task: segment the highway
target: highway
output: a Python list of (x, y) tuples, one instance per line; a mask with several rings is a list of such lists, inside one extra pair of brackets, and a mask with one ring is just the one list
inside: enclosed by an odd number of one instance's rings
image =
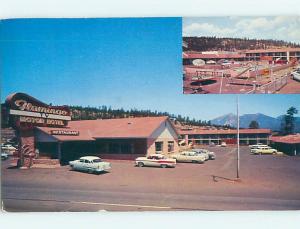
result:
[(54, 169), (38, 168), (23, 170), (9, 168), (9, 160), (2, 163), (2, 195), (5, 211), (70, 211), (74, 212), (81, 211), (161, 211), (206, 210), (210, 211), (219, 210), (291, 210), (300, 209), (300, 185), (298, 181), (300, 173), (300, 157), (281, 157), (268, 155), (262, 156), (250, 155), (248, 147), (242, 147), (241, 158), (241, 181), (235, 181), (235, 148), (225, 147), (227, 148), (214, 147), (217, 157), (215, 161), (208, 161), (204, 164), (191, 164), (185, 163), (177, 164), (176, 168), (169, 168), (165, 169), (159, 168), (134, 167), (132, 161), (112, 161), (112, 171), (98, 175), (72, 171), (66, 166)]

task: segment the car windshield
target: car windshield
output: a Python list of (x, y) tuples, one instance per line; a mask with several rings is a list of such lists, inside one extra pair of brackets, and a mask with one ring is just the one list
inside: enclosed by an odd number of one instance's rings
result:
[(94, 159), (93, 162), (96, 163), (101, 162), (101, 159)]

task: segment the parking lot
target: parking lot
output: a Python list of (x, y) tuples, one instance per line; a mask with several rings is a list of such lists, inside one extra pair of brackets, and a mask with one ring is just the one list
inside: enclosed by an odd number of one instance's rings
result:
[(131, 211), (140, 210), (144, 211), (155, 210), (279, 210), (300, 209), (300, 157), (296, 157), (269, 155), (250, 155), (250, 149), (246, 146), (241, 147), (240, 174), (241, 181), (236, 181), (236, 147), (207, 147), (216, 153), (216, 160), (210, 160), (202, 164), (178, 163), (175, 168), (134, 167), (134, 161), (125, 161), (111, 160), (112, 168), (110, 172), (98, 175), (72, 171), (66, 165), (56, 169), (36, 168), (24, 170), (11, 168), (9, 160), (2, 162), (2, 196), (5, 210), (10, 211), (99, 211), (103, 210), (112, 211)]

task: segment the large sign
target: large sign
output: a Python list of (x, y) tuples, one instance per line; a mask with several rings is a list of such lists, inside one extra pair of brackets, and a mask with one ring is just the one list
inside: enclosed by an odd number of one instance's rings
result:
[(68, 121), (71, 120), (71, 116), (70, 109), (66, 106), (51, 106), (44, 103), (26, 94), (22, 93), (16, 93), (9, 96), (6, 100), (6, 105), (8, 108), (9, 115), (13, 125), (20, 128), (31, 128), (35, 126), (45, 126), (54, 127), (56, 126), (61, 127), (66, 126)]

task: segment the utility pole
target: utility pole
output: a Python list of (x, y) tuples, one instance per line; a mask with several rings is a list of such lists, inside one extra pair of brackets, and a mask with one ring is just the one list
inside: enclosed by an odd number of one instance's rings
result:
[(239, 115), (239, 95), (237, 95), (237, 179), (241, 178), (239, 176), (240, 163), (239, 165), (240, 161), (240, 139), (239, 134), (240, 136), (239, 132), (240, 132), (239, 128), (240, 130)]

